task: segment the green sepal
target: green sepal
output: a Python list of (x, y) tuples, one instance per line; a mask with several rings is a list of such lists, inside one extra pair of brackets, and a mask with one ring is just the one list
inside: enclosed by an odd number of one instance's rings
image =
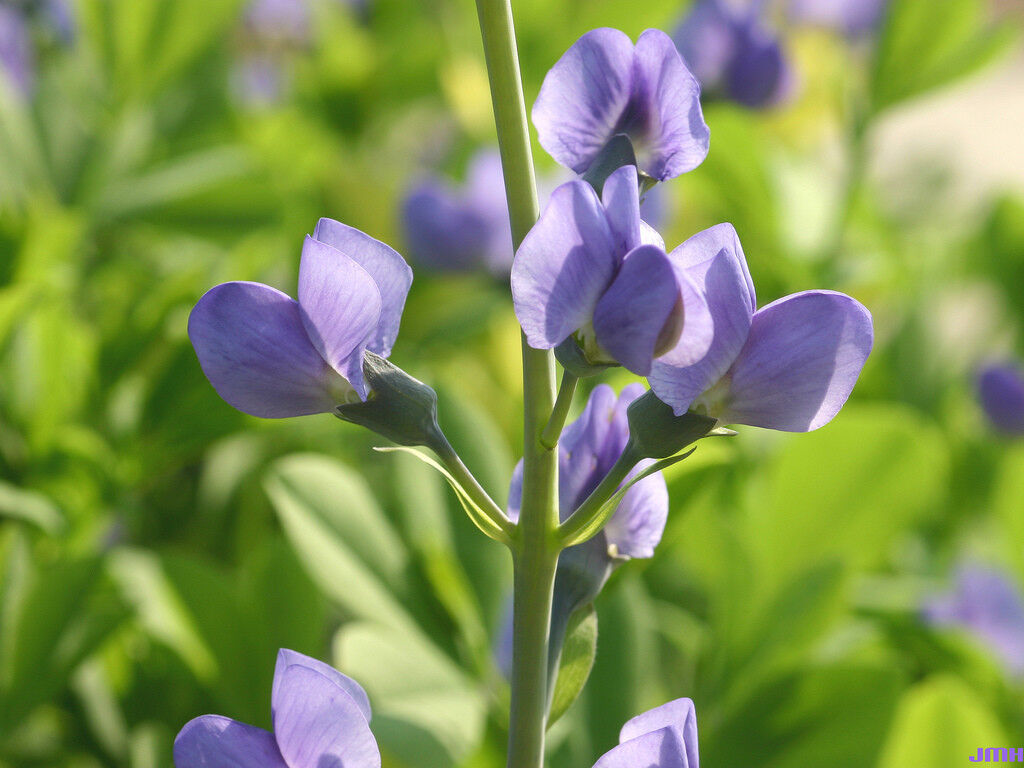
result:
[(592, 186), (600, 197), (605, 182), (610, 175), (619, 168), (628, 165), (637, 166), (637, 160), (632, 142), (626, 134), (620, 133), (615, 135), (607, 142), (586, 171), (582, 174), (581, 178)]
[(564, 632), (559, 654), (553, 656), (557, 668), (550, 673), (555, 682), (549, 687), (552, 692), (547, 724), (549, 728), (564, 714), (581, 693), (592, 670), (597, 649), (598, 626), (596, 610), (591, 602), (572, 613)]
[(723, 434), (715, 429), (718, 422), (714, 419), (691, 412), (676, 417), (671, 407), (659, 399), (651, 390), (629, 404), (627, 411), (632, 449), (639, 459), (645, 458), (660, 459), (672, 456), (695, 441), (712, 433)]
[(444, 441), (437, 419), (437, 396), (433, 389), (378, 355), (365, 351), (363, 373), (371, 392), (366, 401), (336, 406), (335, 415), (342, 420), (365, 427), (400, 445), (407, 446), (438, 446)]
[(608, 369), (616, 366), (612, 364), (595, 364), (590, 362), (574, 338), (571, 336), (555, 347), (555, 357), (564, 369), (578, 378), (585, 378), (600, 374)]

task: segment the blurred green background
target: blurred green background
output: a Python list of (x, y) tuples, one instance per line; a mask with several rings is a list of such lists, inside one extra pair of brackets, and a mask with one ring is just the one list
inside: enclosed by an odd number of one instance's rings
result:
[[(212, 711), (267, 727), (275, 650), (283, 646), (332, 661), (367, 687), (386, 767), (502, 766), (507, 688), (489, 656), (506, 606), (511, 571), (504, 549), (476, 533), (441, 480), (408, 456), (374, 454), (375, 437), (327, 416), (264, 422), (231, 410), (204, 380), (185, 332), (188, 312), (204, 290), (227, 279), (259, 280), (293, 293), (302, 237), (322, 215), (345, 221), (406, 252), (398, 209), (413, 179), (434, 170), (459, 180), (472, 153), (495, 142), (474, 6), (467, 0), (299, 0), (306, 26), (257, 30), (242, 0), (78, 0), (63, 19), (52, 3), (1, 1), (28, 29), (25, 71), (0, 69), (0, 766), (170, 767), (172, 737), (189, 718)], [(978, 365), (1024, 354), (1024, 59), (1016, 39), (1020, 5), (979, 0), (892, 0), (882, 29), (860, 41), (805, 27), (778, 27), (799, 78), (793, 98), (769, 111), (709, 102), (712, 151), (701, 168), (667, 184), (663, 233), (670, 247), (720, 220), (736, 224), (763, 304), (788, 292), (825, 286), (853, 294), (874, 312), (877, 344), (851, 402), (830, 426), (805, 436), (742, 428), (737, 439), (710, 441), (668, 473), (673, 512), (655, 559), (623, 565), (598, 601), (599, 651), (589, 688), (551, 732), (551, 765), (586, 767), (615, 743), (621, 723), (642, 710), (683, 695), (696, 699), (705, 768), (961, 766), (979, 747), (1024, 745), (1024, 679), (978, 635), (921, 621), (922, 602), (948, 589), (958, 563), (981, 562), (1024, 586), (1024, 442), (993, 431), (974, 396)], [(490, 493), (502, 500), (521, 445), (518, 330), (506, 288), (488, 276), (417, 271), (393, 360), (439, 390), (442, 424)], [(528, 104), (550, 66), (579, 35), (596, 26), (673, 28), (687, 8), (680, 0), (515, 0)], [(555, 167), (537, 146), (541, 173)]]

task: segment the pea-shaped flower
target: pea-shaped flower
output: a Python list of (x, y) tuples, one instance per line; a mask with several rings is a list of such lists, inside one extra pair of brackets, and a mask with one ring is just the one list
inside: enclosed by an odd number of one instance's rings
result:
[(701, 111), (699, 85), (685, 65), (668, 34), (651, 28), (642, 33), (635, 46), (622, 31), (601, 27), (582, 35), (547, 73), (531, 113), (541, 145), (556, 161), (582, 175), (613, 136), (624, 133), (631, 138), (642, 171), (661, 182), (696, 168), (708, 154), (709, 132)]
[(205, 375), (223, 399), (239, 410), (259, 417), (276, 418), (331, 412), (337, 405), (367, 399), (368, 391), (363, 374), (363, 360), (366, 349), (387, 358), (397, 336), (403, 307), (412, 279), (412, 271), (397, 252), (364, 233), (330, 219), (320, 219), (313, 236), (305, 239), (299, 270), (298, 302), (271, 286), (250, 282), (231, 282), (215, 286), (200, 299), (189, 317), (188, 332)]
[(619, 744), (607, 752), (595, 763), (594, 768), (635, 768), (639, 766), (646, 768), (699, 768), (698, 737), (694, 702), (687, 698), (680, 698), (648, 711), (629, 720), (620, 731)]
[(831, 420), (847, 401), (873, 344), (872, 318), (867, 309), (851, 297), (838, 292), (818, 290), (791, 294), (757, 310), (754, 287), (735, 229), (723, 223), (695, 235), (672, 252), (671, 257), (687, 276), (698, 283), (707, 297), (714, 326), (714, 338), (705, 356), (694, 365), (681, 366), (671, 363), (671, 355), (655, 362), (648, 380), (656, 395), (680, 416), (690, 409), (725, 423), (743, 424), (787, 431), (814, 431)]
[(978, 375), (978, 396), (983, 409), (990, 422), (995, 429), (1007, 435), (1024, 435), (1024, 375), (1018, 367), (1012, 364), (988, 364)]
[(637, 170), (631, 165), (614, 170), (605, 183), (601, 199), (586, 181), (572, 181), (556, 189), (541, 216), (518, 249), (512, 269), (512, 291), (516, 314), (532, 348), (552, 349), (573, 335), (591, 364), (619, 364), (640, 375), (648, 374), (653, 359), (670, 351), (680, 365), (696, 361), (706, 352), (711, 338), (711, 321), (704, 298), (690, 278), (674, 269), (665, 253), (663, 240), (640, 219)]
[(369, 726), (371, 711), (367, 696), (358, 683), (324, 663), (290, 650), (282, 649), (278, 655), (271, 696), (273, 733), (223, 716), (205, 715), (193, 719), (182, 728), (174, 742), (174, 765), (178, 768), (323, 768), (330, 766), (349, 768), (380, 768), (380, 752)]
[(792, 91), (793, 73), (778, 36), (762, 21), (760, 5), (756, 3), (744, 8), (737, 7), (725, 0), (698, 0), (674, 33), (673, 38), (683, 58), (701, 84), (704, 94), (730, 100), (754, 109), (767, 108), (784, 100)]

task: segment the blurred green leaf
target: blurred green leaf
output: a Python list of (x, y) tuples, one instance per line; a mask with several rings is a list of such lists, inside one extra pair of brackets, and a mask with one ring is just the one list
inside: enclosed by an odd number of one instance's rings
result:
[(465, 759), (476, 747), (482, 735), (486, 711), (486, 702), (481, 692), (445, 655), (417, 631), (401, 630), (365, 622), (354, 622), (343, 627), (335, 637), (335, 659), (337, 667), (357, 680), (367, 689), (373, 709), (372, 729), (385, 755), (401, 765), (419, 768), (450, 768)]
[(548, 728), (558, 721), (580, 695), (591, 673), (597, 651), (598, 629), (597, 614), (592, 604), (575, 612), (570, 620), (559, 661), (559, 667), (553, 693), (548, 721)]
[(996, 26), (990, 20), (987, 4), (981, 0), (934, 0), (926, 4), (916, 0), (892, 0), (888, 3), (887, 20), (882, 30), (876, 51), (871, 83), (872, 109), (877, 112), (904, 100), (949, 83), (977, 71), (1007, 51), (1017, 35), (1009, 23)]
[(50, 535), (58, 534), (66, 529), (66, 520), (55, 504), (43, 494), (30, 490), (22, 489), (0, 480), (0, 516), (18, 519), (31, 523)]
[(978, 755), (978, 748), (1010, 746), (1013, 742), (1009, 740), (995, 716), (967, 685), (955, 677), (937, 676), (919, 683), (907, 692), (900, 703), (878, 764), (879, 768), (899, 768), (910, 765), (922, 768), (957, 768), (969, 764), (968, 759)]

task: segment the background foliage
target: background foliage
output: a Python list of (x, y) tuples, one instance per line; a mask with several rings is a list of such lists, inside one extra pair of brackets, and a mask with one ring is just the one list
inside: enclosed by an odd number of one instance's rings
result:
[[(197, 713), (218, 712), (266, 727), (274, 652), (281, 646), (330, 660), (367, 686), (387, 766), (501, 766), (508, 692), (491, 656), (508, 599), (510, 565), (502, 548), (477, 534), (442, 481), (408, 456), (373, 453), (374, 437), (326, 416), (271, 422), (248, 418), (223, 404), (203, 377), (184, 332), (188, 310), (209, 286), (228, 279), (260, 280), (293, 291), (301, 237), (325, 214), (405, 249), (398, 216), (400, 196), (422, 172), (438, 169), (458, 178), (472, 150), (494, 140), (474, 8), (468, 0), (371, 0), (364, 6), (310, 2), (310, 39), (272, 43), (283, 86), (272, 100), (239, 91), (240, 64), (253, 47), (240, 0), (80, 0), (70, 41), (34, 27), (36, 79), (28, 95), (0, 87), (0, 766), (169, 767), (173, 734)], [(694, 457), (668, 472), (674, 510), (656, 558), (621, 567), (598, 603), (598, 653), (590, 685), (551, 732), (552, 764), (587, 766), (612, 744), (627, 717), (680, 695), (697, 700), (703, 762), (713, 766), (958, 767), (980, 747), (1024, 744), (1024, 686), (976, 637), (922, 624), (919, 607), (966, 557), (996, 564), (1024, 584), (1024, 444), (992, 434), (974, 398), (974, 370), (984, 358), (1024, 353), (1024, 199), (1019, 188), (957, 196), (957, 168), (943, 152), (879, 168), (872, 160), (880, 127), (1013, 50), (1014, 16), (998, 24), (982, 0), (892, 0), (888, 21), (874, 41), (848, 42), (821, 32), (783, 28), (802, 80), (796, 100), (766, 113), (709, 103), (712, 152), (701, 168), (671, 184), (664, 232), (670, 247), (704, 226), (731, 220), (740, 234), (764, 303), (791, 291), (824, 285), (854, 294), (875, 313), (877, 344), (849, 407), (822, 431), (797, 437), (743, 429), (738, 439), (703, 442)], [(518, 332), (506, 288), (483, 275), (440, 276), (418, 269), (394, 360), (438, 389), (448, 436), (491, 493), (502, 500), (521, 441)], [(677, 0), (516, 0), (528, 103), (554, 60), (584, 31), (596, 26), (671, 28), (685, 9)], [(954, 126), (934, 125), (939, 142), (960, 142)]]

